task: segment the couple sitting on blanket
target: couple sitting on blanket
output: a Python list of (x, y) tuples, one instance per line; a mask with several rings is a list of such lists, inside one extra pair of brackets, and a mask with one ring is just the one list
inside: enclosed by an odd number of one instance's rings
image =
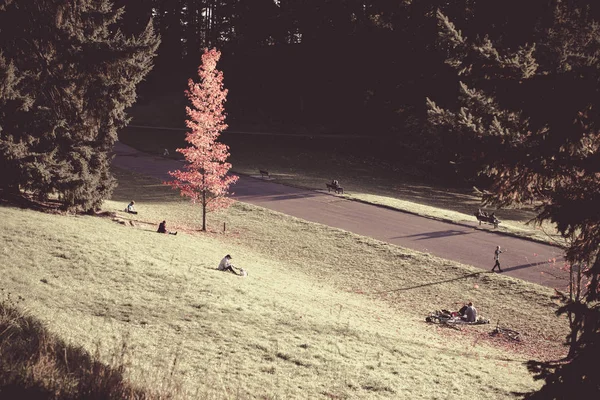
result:
[(467, 322), (477, 322), (477, 309), (474, 307), (472, 302), (468, 302), (470, 303), (464, 305), (458, 312), (459, 313), (453, 313), (453, 315), (456, 314), (464, 321)]

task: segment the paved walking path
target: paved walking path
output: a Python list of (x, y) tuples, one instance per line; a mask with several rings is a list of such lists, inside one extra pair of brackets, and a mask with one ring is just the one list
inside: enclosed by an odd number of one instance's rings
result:
[[(439, 257), (467, 264), (490, 271), (494, 263), (493, 254), (497, 244), (505, 251), (500, 257), (504, 274), (546, 286), (561, 288), (566, 286), (566, 274), (559, 269), (563, 264), (563, 251), (556, 247), (478, 229), (475, 222), (472, 227), (457, 225), (345, 199), (322, 192), (291, 187), (251, 177), (241, 176), (238, 182), (232, 189), (237, 200), (264, 207), (310, 221), (328, 225), (404, 247), (432, 254)], [(182, 162), (142, 153), (119, 142), (115, 145), (115, 157), (112, 164), (117, 167), (148, 175), (163, 180), (169, 179), (167, 171), (181, 168)]]

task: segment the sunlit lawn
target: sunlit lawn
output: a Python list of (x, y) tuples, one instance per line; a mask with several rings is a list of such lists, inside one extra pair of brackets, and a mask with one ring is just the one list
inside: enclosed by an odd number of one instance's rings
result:
[[(512, 392), (526, 391), (538, 387), (521, 363), (531, 357), (558, 356), (567, 324), (553, 315), (555, 307), (549, 289), (480, 270), (241, 203), (222, 213), (209, 215), (209, 233), (199, 233), (200, 211), (154, 180), (118, 170), (119, 186), (112, 200), (105, 203), (105, 211), (116, 212), (123, 225), (108, 218), (81, 216), (59, 216), (2, 206), (0, 214), (5, 226), (0, 235), (0, 286), (25, 298), (24, 306), (63, 338), (94, 351), (98, 347), (106, 361), (123, 340), (130, 348), (132, 378), (151, 387), (174, 385), (189, 398), (510, 398)], [(425, 313), (438, 308), (456, 308), (470, 299), (492, 323), (456, 331), (424, 323)], [(488, 335), (498, 321), (524, 333), (521, 345)], [(229, 252), (235, 264), (249, 270), (249, 277), (242, 278), (215, 270), (220, 259)], [(155, 234), (159, 221), (165, 219), (178, 236)], [(120, 211), (134, 198), (140, 214), (134, 217)]]

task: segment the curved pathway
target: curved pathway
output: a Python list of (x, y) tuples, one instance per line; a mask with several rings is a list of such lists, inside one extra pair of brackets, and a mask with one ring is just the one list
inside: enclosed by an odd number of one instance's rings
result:
[[(498, 244), (505, 251), (501, 257), (504, 274), (546, 286), (564, 288), (566, 284), (566, 274), (560, 269), (563, 265), (563, 252), (560, 248), (500, 234), (476, 228), (476, 223), (472, 227), (443, 222), (381, 207), (344, 199), (324, 192), (295, 188), (247, 176), (240, 176), (238, 183), (232, 188), (235, 193), (234, 198), (240, 201), (264, 207), (310, 221), (327, 225), (401, 246), (488, 270), (494, 265), (493, 252)], [(170, 179), (167, 171), (181, 168), (182, 162), (145, 154), (119, 142), (115, 146), (115, 155), (113, 166), (152, 176), (162, 180)]]

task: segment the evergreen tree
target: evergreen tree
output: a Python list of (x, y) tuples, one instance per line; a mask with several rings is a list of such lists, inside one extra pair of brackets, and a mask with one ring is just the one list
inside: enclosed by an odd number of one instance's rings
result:
[(58, 195), (67, 210), (90, 211), (98, 208), (103, 200), (111, 194), (115, 182), (110, 173), (110, 152), (117, 137), (117, 130), (127, 124), (125, 109), (134, 103), (136, 96), (135, 87), (150, 70), (158, 41), (150, 22), (139, 36), (127, 37), (115, 28), (124, 10), (113, 8), (109, 1), (78, 0), (67, 2), (56, 0), (42, 0), (33, 2), (5, 2), (0, 9), (0, 77), (2, 88), (0, 95), (0, 164), (3, 168), (2, 188), (29, 190), (42, 199), (53, 193)]
[[(586, 5), (584, 1), (549, 0), (536, 10), (538, 19), (521, 29), (524, 41), (517, 46), (513, 32), (512, 45), (507, 47), (507, 38), (494, 35), (469, 38), (462, 34), (444, 14), (438, 12), (441, 42), (448, 53), (447, 62), (457, 70), (462, 79), (457, 109), (440, 107), (428, 99), (430, 121), (456, 136), (470, 138), (474, 149), (466, 149), (462, 156), (474, 159), (482, 173), (494, 181), (489, 194), (484, 196), (484, 203), (499, 207), (539, 200), (536, 222), (553, 221), (568, 245), (566, 255), (571, 273), (570, 292), (559, 294), (565, 305), (557, 312), (568, 313), (571, 331), (567, 339), (569, 353), (567, 359), (554, 362), (529, 362), (530, 370), (547, 383), (540, 391), (528, 394), (528, 398), (587, 399), (600, 398), (600, 371), (597, 367), (600, 351), (600, 158), (600, 96), (600, 25), (597, 20), (598, 6)], [(505, 27), (511, 15), (503, 13), (501, 22)]]

